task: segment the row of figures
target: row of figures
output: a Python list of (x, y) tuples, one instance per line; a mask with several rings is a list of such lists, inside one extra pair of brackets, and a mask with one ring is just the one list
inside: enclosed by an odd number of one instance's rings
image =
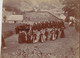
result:
[(45, 28), (47, 29), (43, 29), (39, 31), (40, 30), (29, 30), (29, 32), (23, 31), (24, 30), (19, 31), (18, 42), (21, 43), (31, 43), (42, 42), (50, 40), (54, 40), (60, 38), (64, 38), (65, 37), (64, 34), (64, 28)]
[(52, 27), (56, 28), (60, 28), (65, 27), (64, 24), (64, 23), (61, 19), (59, 23), (59, 21), (56, 22), (54, 21), (42, 22), (37, 23), (39, 22), (34, 22), (32, 25), (28, 24), (24, 24), (16, 27), (15, 30), (17, 35), (19, 33), (19, 29), (29, 29), (31, 27), (32, 30), (38, 30), (39, 31), (43, 29), (50, 28), (54, 28)]
[(46, 28), (54, 28), (52, 27), (59, 28), (64, 27), (64, 22), (61, 20), (60, 22), (56, 21), (58, 22), (53, 21), (47, 22), (35, 23), (32, 25), (32, 29), (34, 30), (38, 30), (39, 31)]

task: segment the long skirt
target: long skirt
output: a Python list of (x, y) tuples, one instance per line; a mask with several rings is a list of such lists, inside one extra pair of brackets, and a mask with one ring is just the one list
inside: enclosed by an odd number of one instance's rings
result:
[(60, 38), (64, 38), (65, 37), (64, 33), (64, 29), (63, 31), (62, 29)]
[(43, 42), (44, 41), (43, 36), (44, 35), (40, 35), (40, 37), (39, 42)]
[(52, 34), (50, 40), (55, 40), (56, 38), (55, 39), (55, 34)]
[(57, 39), (55, 38), (55, 34), (53, 34), (53, 36), (52, 40), (53, 40)]
[(34, 41), (32, 40), (31, 39), (31, 35), (27, 35), (27, 43), (32, 43)]

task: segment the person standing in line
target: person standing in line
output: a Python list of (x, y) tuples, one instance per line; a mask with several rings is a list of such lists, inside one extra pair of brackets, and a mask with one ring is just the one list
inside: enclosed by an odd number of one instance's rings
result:
[(43, 34), (41, 30), (40, 32), (40, 37), (39, 42), (43, 42)]
[(54, 28), (53, 28), (50, 33), (51, 33), (51, 37), (50, 40), (55, 40), (55, 32)]
[(24, 43), (25, 41), (25, 35), (24, 31), (20, 30), (19, 33), (18, 42), (20, 43)]
[(53, 36), (53, 30), (51, 30), (50, 33), (51, 35), (50, 40), (52, 40)]
[(45, 39), (47, 42), (48, 38), (48, 31), (46, 27), (45, 31), (45, 35), (46, 37)]
[(35, 32), (33, 32), (32, 39), (32, 40), (34, 44), (37, 36)]
[(32, 43), (30, 31), (27, 33), (27, 43)]
[(55, 31), (56, 39), (58, 39), (59, 32), (57, 28), (56, 29)]
[(60, 38), (64, 38), (65, 37), (64, 32), (64, 28), (63, 27), (60, 29), (61, 33)]
[(46, 39), (45, 33), (45, 29), (43, 29), (43, 41), (47, 40)]
[(57, 39), (55, 37), (55, 28), (53, 31), (53, 40)]

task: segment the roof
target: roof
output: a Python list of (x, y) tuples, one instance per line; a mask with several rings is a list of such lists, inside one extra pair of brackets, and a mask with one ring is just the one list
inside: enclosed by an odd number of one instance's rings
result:
[(23, 20), (23, 15), (10, 15), (7, 20), (14, 21), (21, 20), (19, 21)]
[(24, 14), (24, 21), (31, 21), (36, 22), (49, 21), (58, 21), (60, 19), (58, 18), (49, 12), (47, 11), (36, 11), (38, 12), (32, 11), (26, 11)]

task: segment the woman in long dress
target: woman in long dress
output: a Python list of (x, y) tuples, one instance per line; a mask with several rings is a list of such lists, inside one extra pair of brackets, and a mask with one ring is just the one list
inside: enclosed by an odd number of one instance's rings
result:
[(50, 34), (51, 32), (51, 36), (50, 40), (55, 40), (55, 32), (56, 31), (52, 30), (51, 30)]
[(45, 40), (47, 41), (48, 39), (48, 34), (49, 34), (47, 29), (45, 29), (45, 36), (46, 36)]
[(60, 38), (64, 38), (65, 37), (64, 32), (64, 28), (62, 28), (60, 29), (61, 33)]
[(36, 38), (37, 36), (35, 32), (34, 32), (32, 36), (33, 43), (35, 43)]
[(40, 37), (39, 42), (43, 42), (44, 41), (43, 34), (44, 33), (40, 32)]

